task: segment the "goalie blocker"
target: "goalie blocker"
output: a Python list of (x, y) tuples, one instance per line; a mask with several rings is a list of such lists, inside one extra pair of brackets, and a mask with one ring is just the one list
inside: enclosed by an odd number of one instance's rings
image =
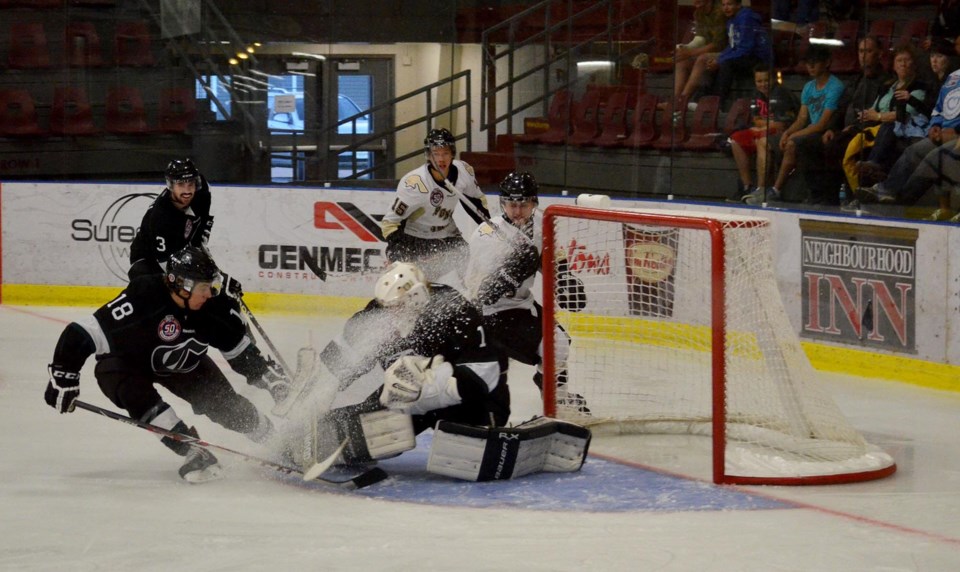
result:
[(538, 417), (515, 427), (478, 427), (441, 420), (436, 426), (427, 467), (428, 472), (465, 480), (477, 481), (506, 480), (538, 472), (577, 472), (585, 461), (591, 438), (590, 430), (576, 424), (545, 417)]

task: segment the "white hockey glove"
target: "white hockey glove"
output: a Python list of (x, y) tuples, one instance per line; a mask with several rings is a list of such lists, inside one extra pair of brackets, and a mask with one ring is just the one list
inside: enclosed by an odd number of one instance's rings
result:
[(71, 371), (61, 366), (51, 363), (48, 367), (50, 378), (44, 394), (44, 398), (47, 404), (56, 409), (60, 414), (73, 412), (75, 408), (75, 402), (79, 395), (79, 382), (80, 376), (79, 372)]
[(417, 356), (403, 356), (395, 362), (385, 371), (385, 382), (380, 397), (380, 403), (387, 408), (409, 414), (417, 415), (458, 404), (462, 401), (457, 388), (457, 381), (453, 374), (453, 366), (443, 360), (442, 356), (438, 355), (432, 358)]

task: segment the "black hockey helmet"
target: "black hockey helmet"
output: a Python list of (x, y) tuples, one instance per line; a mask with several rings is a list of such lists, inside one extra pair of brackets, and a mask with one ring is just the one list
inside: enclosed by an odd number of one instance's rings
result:
[(202, 249), (192, 246), (188, 246), (178, 252), (170, 256), (166, 264), (166, 272), (164, 278), (167, 285), (175, 294), (183, 290), (191, 293), (197, 283), (209, 283), (214, 295), (218, 294), (222, 285), (222, 275), (212, 258)]
[(165, 173), (166, 187), (172, 189), (175, 182), (194, 180), (198, 188), (200, 184), (200, 172), (190, 159), (175, 159), (171, 161), (166, 168)]
[(424, 141), (424, 148), (427, 155), (429, 155), (430, 151), (435, 148), (449, 147), (454, 156), (456, 155), (456, 148), (455, 139), (452, 133), (445, 128), (438, 128), (430, 130)]
[(501, 201), (521, 201), (529, 199), (533, 199), (537, 203), (539, 186), (534, 177), (531, 173), (524, 171), (515, 171), (508, 174), (499, 185), (500, 197)]

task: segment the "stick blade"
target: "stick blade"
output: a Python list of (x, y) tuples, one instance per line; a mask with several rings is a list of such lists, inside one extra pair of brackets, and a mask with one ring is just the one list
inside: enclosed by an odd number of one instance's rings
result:
[(375, 467), (348, 481), (353, 489), (360, 489), (386, 480), (390, 476), (383, 468)]
[(317, 479), (335, 463), (348, 443), (348, 439), (345, 439), (337, 448), (333, 453), (324, 459), (316, 463), (304, 472), (303, 477), (303, 481), (311, 481)]

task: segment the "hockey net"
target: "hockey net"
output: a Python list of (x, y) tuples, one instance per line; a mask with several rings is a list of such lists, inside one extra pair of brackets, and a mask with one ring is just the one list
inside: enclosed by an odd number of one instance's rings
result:
[[(712, 474), (715, 483), (758, 484), (827, 484), (868, 480), (891, 475), (897, 467), (891, 457), (868, 442), (849, 424), (824, 388), (803, 350), (785, 312), (774, 275), (770, 222), (761, 218), (698, 213), (604, 209), (556, 205), (546, 208), (544, 219), (544, 413), (588, 425), (596, 433), (701, 435), (712, 439)], [(568, 258), (570, 271), (583, 282), (587, 302), (582, 311), (567, 311), (559, 304), (557, 259)], [(590, 414), (581, 413), (570, 394), (583, 395)], [(558, 387), (555, 379), (565, 364), (568, 382)], [(571, 340), (555, 334), (555, 325), (560, 325)]]

